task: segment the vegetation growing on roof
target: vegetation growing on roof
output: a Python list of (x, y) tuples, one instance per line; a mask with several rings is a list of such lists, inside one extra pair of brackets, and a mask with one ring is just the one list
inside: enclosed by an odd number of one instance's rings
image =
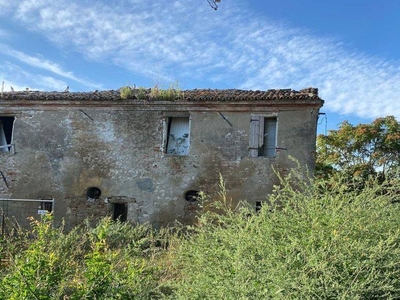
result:
[(134, 87), (126, 86), (122, 87), (119, 89), (120, 93), (121, 99), (134, 99), (135, 93), (134, 94), (135, 89)]
[(121, 99), (133, 99), (144, 100), (148, 99), (148, 96), (150, 89), (147, 89), (143, 87), (136, 88), (135, 86), (131, 87), (129, 86), (125, 86), (119, 89), (120, 93)]
[(150, 99), (170, 101), (179, 100), (183, 99), (184, 95), (184, 93), (180, 87), (178, 82), (177, 81), (171, 84), (170, 84), (169, 88), (165, 89), (159, 88), (157, 83), (151, 90), (150, 95)]
[(129, 86), (125, 86), (120, 88), (120, 93), (121, 99), (129, 99), (148, 100), (146, 99), (154, 100), (169, 101), (180, 100), (184, 98), (184, 93), (177, 82), (173, 82), (167, 89), (160, 88), (157, 83), (153, 88), (149, 89), (142, 87), (136, 88), (134, 85), (133, 87)]

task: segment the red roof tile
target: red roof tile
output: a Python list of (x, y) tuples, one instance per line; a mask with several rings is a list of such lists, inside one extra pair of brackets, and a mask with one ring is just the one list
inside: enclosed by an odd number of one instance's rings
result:
[[(314, 88), (308, 88), (297, 91), (290, 89), (274, 89), (263, 91), (258, 90), (254, 91), (250, 90), (228, 89), (223, 90), (213, 89), (198, 89), (181, 91), (177, 99), (171, 99), (171, 100), (194, 101), (228, 101), (271, 100), (321, 100), (318, 95), (318, 89)], [(119, 90), (108, 90), (104, 91), (84, 92), (54, 92), (32, 91), (24, 91), (6, 92), (0, 93), (0, 100), (26, 100), (55, 101), (59, 100), (86, 101), (94, 101), (121, 100), (121, 98)], [(152, 89), (144, 89), (144, 99), (149, 100), (153, 100), (150, 93)], [(138, 99), (137, 95), (140, 89), (133, 89), (131, 99)], [(143, 96), (139, 99), (143, 100)]]

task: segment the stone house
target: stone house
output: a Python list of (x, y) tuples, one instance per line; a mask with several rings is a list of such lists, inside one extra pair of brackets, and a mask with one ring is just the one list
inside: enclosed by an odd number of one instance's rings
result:
[(256, 208), (267, 198), (277, 180), (273, 169), (285, 171), (294, 166), (289, 156), (296, 158), (301, 165), (314, 169), (317, 117), (323, 102), (319, 97), (317, 89), (308, 88), (297, 92), (289, 89), (260, 91), (226, 90), (190, 90), (182, 92), (177, 99), (160, 99), (151, 97), (151, 90), (135, 90), (129, 99), (122, 99), (119, 91), (71, 92), (41, 92), (37, 91), (3, 92), (0, 97), (0, 176), (0, 207), (6, 217), (14, 216), (23, 226), (27, 215), (36, 215), (51, 209), (58, 223), (64, 218), (67, 229), (79, 224), (86, 218), (96, 221), (100, 217), (107, 216), (140, 223), (149, 222), (157, 226), (163, 226), (175, 220), (186, 223), (193, 222), (198, 205), (196, 200), (197, 192), (203, 191), (213, 199), (219, 191), (219, 173), (225, 179), (228, 197), (234, 202), (245, 199)]

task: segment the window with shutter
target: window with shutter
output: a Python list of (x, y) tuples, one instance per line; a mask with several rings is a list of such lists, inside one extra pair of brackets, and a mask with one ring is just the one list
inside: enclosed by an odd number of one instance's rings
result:
[(189, 117), (169, 117), (167, 121), (168, 130), (167, 135), (166, 152), (167, 154), (184, 155), (188, 155), (189, 149)]
[(277, 118), (275, 117), (255, 116), (251, 116), (250, 127), (250, 132), (249, 147), (250, 157), (258, 157), (262, 156), (269, 157), (275, 157), (276, 153), (277, 127)]

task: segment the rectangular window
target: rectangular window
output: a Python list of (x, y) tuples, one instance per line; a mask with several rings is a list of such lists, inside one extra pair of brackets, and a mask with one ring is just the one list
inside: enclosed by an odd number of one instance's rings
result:
[(249, 141), (250, 157), (275, 157), (276, 153), (277, 141), (277, 118), (275, 117), (255, 116), (251, 116), (250, 129), (250, 139)]
[(0, 152), (10, 152), (13, 146), (12, 147), (12, 142), (13, 126), (15, 117), (13, 116), (0, 116)]
[(44, 215), (48, 213), (51, 213), (53, 209), (53, 205), (54, 199), (48, 200), (43, 199), (40, 203), (40, 204), (38, 208), (38, 215)]
[(183, 156), (188, 155), (189, 149), (189, 142), (190, 138), (189, 131), (189, 117), (168, 117), (167, 120), (166, 153), (169, 154), (181, 155)]
[(53, 202), (50, 202), (44, 201), (40, 203), (40, 205), (39, 210), (48, 212), (49, 213), (53, 212), (52, 211), (53, 206)]

